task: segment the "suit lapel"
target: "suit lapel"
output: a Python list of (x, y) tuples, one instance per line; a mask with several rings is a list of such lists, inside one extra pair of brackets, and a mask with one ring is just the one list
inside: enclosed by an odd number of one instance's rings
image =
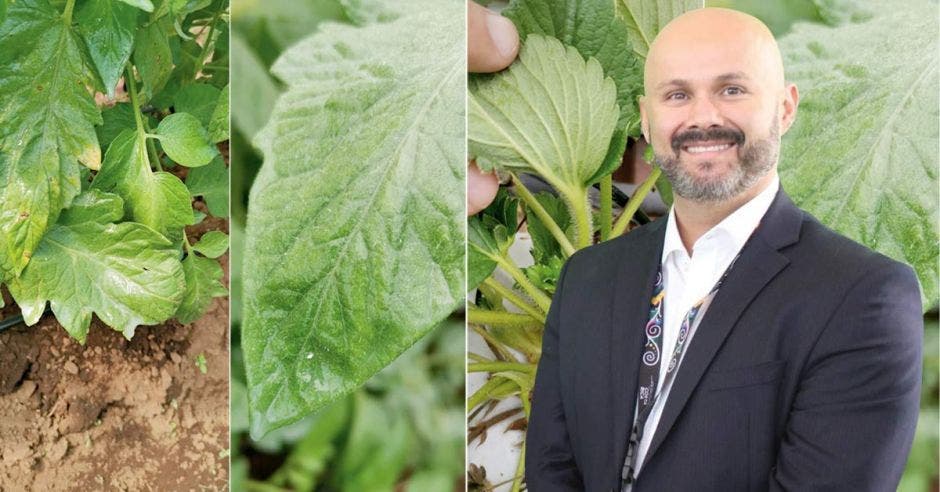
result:
[(802, 214), (793, 204), (781, 188), (754, 235), (742, 249), (741, 255), (704, 315), (680, 365), (643, 464), (648, 462), (671, 430), (685, 405), (726, 338), (745, 309), (761, 291), (789, 262), (786, 256), (780, 253), (779, 249), (798, 240)]
[(665, 220), (658, 220), (642, 228), (631, 232), (643, 236), (631, 238), (638, 241), (630, 249), (624, 248), (618, 259), (616, 282), (611, 288), (614, 298), (611, 312), (610, 331), (610, 364), (612, 377), (611, 406), (614, 415), (613, 422), (614, 449), (618, 466), (624, 462), (629, 434), (634, 418), (637, 382), (640, 359), (645, 341), (643, 328), (648, 314), (653, 285), (660, 260), (665, 233)]

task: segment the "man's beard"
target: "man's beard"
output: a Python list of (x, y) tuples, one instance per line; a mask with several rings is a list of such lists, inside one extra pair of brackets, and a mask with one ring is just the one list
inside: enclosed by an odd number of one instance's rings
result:
[[(674, 155), (664, 156), (656, 153), (655, 158), (670, 182), (674, 193), (691, 201), (706, 203), (713, 203), (726, 201), (747, 190), (768, 173), (776, 164), (779, 154), (780, 140), (776, 113), (768, 137), (762, 140), (756, 140), (745, 145), (745, 136), (740, 130), (728, 128), (714, 128), (706, 130), (689, 130), (675, 135), (671, 142)], [(699, 178), (682, 167), (680, 160), (681, 147), (696, 142), (702, 142), (710, 140), (731, 141), (735, 143), (739, 158), (739, 165), (731, 167), (724, 176), (708, 178)], [(696, 165), (703, 166), (715, 166), (717, 163), (707, 161)]]

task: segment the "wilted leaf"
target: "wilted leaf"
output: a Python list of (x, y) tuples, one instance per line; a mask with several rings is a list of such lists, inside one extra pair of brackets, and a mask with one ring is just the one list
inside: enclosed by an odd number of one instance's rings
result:
[(466, 72), (463, 33), (465, 3), (454, 0), (415, 5), (411, 13), (393, 22), (358, 28), (330, 24), (284, 53), (273, 71), (291, 87), (277, 103), (267, 126), (256, 139), (266, 159), (251, 191), (245, 259), (245, 311), (243, 336), (254, 437), (292, 421), (355, 389), (435, 326), (462, 302), (464, 274), (464, 118), (463, 105)]
[(208, 134), (196, 117), (186, 113), (175, 113), (164, 118), (159, 124), (156, 131), (163, 149), (169, 157), (179, 164), (189, 167), (197, 167), (209, 164), (218, 153), (217, 149), (210, 143)]
[(11, 5), (6, 20), (0, 27), (0, 277), (19, 274), (26, 265), (45, 232), (55, 221), (61, 209), (68, 205), (80, 189), (78, 161), (93, 169), (100, 167), (101, 154), (93, 127), (102, 121), (88, 88), (93, 82), (83, 63), (81, 40), (56, 9), (45, 0), (19, 0)]
[(57, 319), (71, 336), (84, 343), (93, 313), (130, 340), (137, 325), (160, 323), (173, 316), (182, 297), (184, 280), (176, 248), (158, 233), (144, 225), (133, 223), (113, 223), (123, 215), (121, 200), (115, 195), (92, 190), (79, 196), (44, 237), (31, 261), (20, 277), (9, 282), (10, 293), (22, 310), (26, 324), (32, 325), (38, 321), (48, 300)]
[(797, 84), (801, 95), (797, 120), (784, 139), (780, 168), (782, 183), (795, 202), (838, 231), (893, 258), (913, 265), (922, 285), (925, 310), (936, 304), (938, 297), (938, 218), (937, 169), (938, 155), (937, 136), (940, 131), (937, 88), (940, 84), (937, 67), (936, 46), (938, 35), (935, 5), (912, 3), (908, 7), (881, 11), (873, 21), (836, 27), (802, 24), (780, 40), (788, 78)]

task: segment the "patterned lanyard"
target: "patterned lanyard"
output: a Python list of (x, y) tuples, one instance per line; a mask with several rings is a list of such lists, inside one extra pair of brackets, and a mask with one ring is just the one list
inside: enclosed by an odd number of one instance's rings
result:
[[(657, 273), (650, 306), (650, 316), (645, 328), (647, 340), (640, 368), (637, 404), (638, 414), (631, 432), (627, 455), (622, 471), (622, 479), (625, 484), (632, 484), (635, 480), (636, 457), (645, 424), (659, 396), (657, 389), (660, 370), (663, 329), (663, 309), (665, 294), (661, 263)], [(686, 314), (680, 327), (676, 345), (668, 365), (663, 385), (663, 389), (671, 384), (682, 356), (689, 333), (703, 305), (714, 297), (742, 252), (739, 251), (708, 294), (694, 304)]]

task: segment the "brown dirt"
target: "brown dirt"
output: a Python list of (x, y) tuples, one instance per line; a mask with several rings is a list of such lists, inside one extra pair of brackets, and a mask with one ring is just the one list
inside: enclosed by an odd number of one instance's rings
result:
[[(204, 317), (186, 326), (174, 321), (162, 325), (138, 328), (131, 342), (94, 318), (85, 347), (71, 339), (51, 315), (46, 315), (34, 327), (16, 327), (0, 334), (0, 491), (120, 490), (151, 491), (227, 490), (229, 453), (228, 410), (229, 379), (228, 298), (215, 299)], [(17, 311), (6, 291), (4, 316)], [(207, 370), (204, 375), (195, 363), (200, 354), (205, 356)], [(222, 258), (227, 281), (227, 256)]]

